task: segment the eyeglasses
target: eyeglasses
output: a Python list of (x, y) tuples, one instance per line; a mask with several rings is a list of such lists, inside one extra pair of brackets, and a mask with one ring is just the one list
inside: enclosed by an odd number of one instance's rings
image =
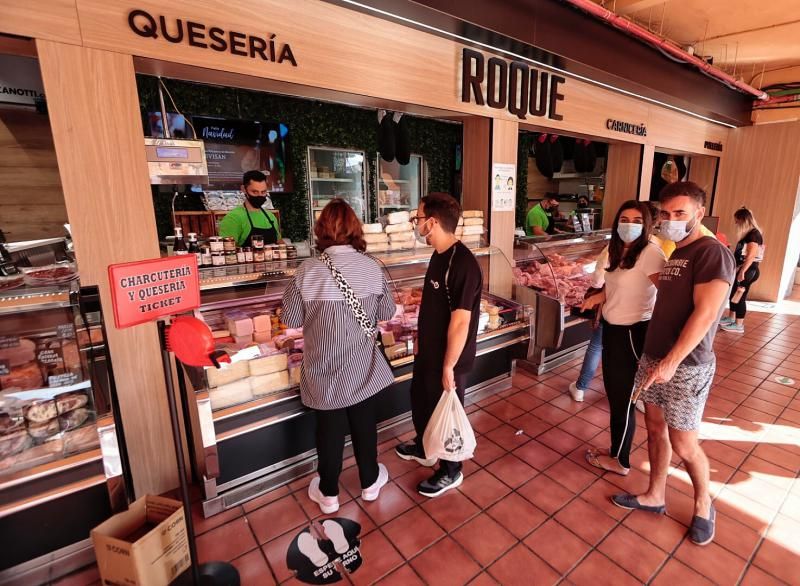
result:
[(417, 224), (421, 221), (425, 220), (429, 218), (428, 216), (419, 216), (419, 215), (410, 219), (410, 220), (413, 224)]

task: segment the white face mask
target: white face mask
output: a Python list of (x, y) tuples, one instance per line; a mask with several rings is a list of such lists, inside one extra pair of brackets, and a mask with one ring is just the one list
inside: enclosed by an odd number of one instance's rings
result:
[(691, 228), (688, 225), (688, 221), (684, 220), (662, 220), (659, 231), (659, 235), (664, 237), (665, 239), (673, 241), (677, 243), (683, 240), (693, 231), (696, 226), (696, 222)]
[(620, 223), (617, 227), (617, 232), (622, 241), (628, 244), (633, 242), (639, 238), (643, 231), (643, 225), (635, 223)]
[(430, 234), (430, 231), (424, 234), (422, 232), (422, 226), (424, 226), (430, 218), (426, 218), (426, 220), (422, 222), (422, 224), (417, 223), (414, 227), (414, 232), (417, 242), (425, 247), (429, 244), (427, 238)]

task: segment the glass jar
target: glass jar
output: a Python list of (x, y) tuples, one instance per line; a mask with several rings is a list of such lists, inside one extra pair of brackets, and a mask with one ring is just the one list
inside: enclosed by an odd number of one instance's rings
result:
[(262, 235), (252, 235), (251, 238), (251, 243), (253, 248), (256, 249), (263, 249), (264, 247), (264, 240)]
[(230, 237), (224, 237), (223, 240), (223, 249), (226, 254), (231, 252), (235, 254), (236, 252), (236, 242), (234, 238)]
[(238, 261), (237, 260), (237, 254), (235, 250), (233, 251), (227, 251), (224, 253), (225, 259), (225, 264), (228, 265), (236, 265)]
[(243, 249), (246, 263), (250, 263), (254, 262), (254, 256), (253, 249), (250, 247), (244, 247)]
[(262, 248), (260, 249), (257, 248), (253, 250), (254, 262), (260, 263), (265, 262), (265, 249)]
[(224, 252), (221, 251), (217, 252), (212, 252), (212, 266), (221, 266), (226, 264), (226, 260)]
[(275, 259), (275, 253), (276, 247), (273, 245), (269, 245), (264, 248), (265, 258), (266, 261), (271, 261)]
[(212, 255), (210, 247), (206, 246), (201, 246), (201, 266), (205, 267), (212, 266)]
[(244, 249), (240, 247), (241, 248), (237, 248), (236, 253), (237, 263), (244, 264), (246, 261)]
[(296, 246), (290, 245), (289, 244), (286, 248), (287, 259), (296, 259), (298, 255)]
[(222, 238), (217, 236), (209, 237), (209, 245), (211, 253), (222, 252), (224, 250)]

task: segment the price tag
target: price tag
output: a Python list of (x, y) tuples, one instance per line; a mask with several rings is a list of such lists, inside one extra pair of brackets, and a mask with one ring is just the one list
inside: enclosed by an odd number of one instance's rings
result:
[(38, 360), (40, 364), (47, 365), (57, 365), (61, 363), (62, 359), (60, 355), (54, 350), (50, 349), (44, 349), (39, 352), (38, 356)]
[(62, 324), (57, 327), (57, 334), (59, 338), (64, 339), (74, 339), (76, 336), (74, 325), (70, 324)]
[(55, 375), (48, 377), (48, 386), (53, 387), (66, 386), (75, 384), (80, 381), (78, 381), (78, 376), (73, 373), (67, 373), (63, 374)]
[(10, 374), (10, 361), (6, 360), (0, 360), (0, 376), (4, 376)]
[(12, 348), (20, 346), (20, 338), (17, 336), (0, 336), (0, 348)]

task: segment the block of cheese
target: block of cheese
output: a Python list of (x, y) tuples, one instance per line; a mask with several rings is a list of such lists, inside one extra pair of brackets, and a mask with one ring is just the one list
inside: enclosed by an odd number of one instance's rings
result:
[(464, 226), (483, 226), (484, 222), (483, 218), (468, 218), (464, 220)]
[(252, 344), (254, 340), (254, 334), (246, 334), (248, 335), (237, 336), (233, 336), (235, 346), (243, 347)]
[(211, 367), (205, 369), (208, 385), (211, 388), (228, 384), (246, 377), (250, 374), (247, 362), (242, 361), (227, 365), (220, 369)]
[(414, 240), (408, 241), (391, 242), (389, 245), (389, 250), (391, 251), (404, 250), (408, 250), (414, 248)]
[(405, 231), (393, 233), (389, 235), (389, 242), (402, 242), (413, 241), (415, 237), (413, 231)]
[(366, 252), (371, 253), (382, 252), (386, 252), (389, 248), (388, 243), (384, 242), (380, 243), (367, 243)]
[(364, 234), (378, 234), (383, 232), (383, 225), (379, 223), (374, 223), (370, 224), (363, 224), (363, 230)]
[(464, 235), (460, 237), (460, 240), (464, 243), (476, 243), (480, 242), (481, 238), (481, 234), (470, 234), (468, 235)]
[(253, 321), (248, 316), (241, 314), (231, 314), (226, 316), (226, 326), (233, 337), (250, 335), (254, 332)]
[(250, 375), (254, 376), (265, 375), (287, 369), (287, 355), (284, 353), (277, 353), (275, 354), (253, 359), (248, 362)]
[(266, 343), (272, 340), (272, 334), (270, 330), (265, 332), (255, 332), (253, 336), (254, 342), (261, 344)]
[(364, 239), (367, 244), (380, 243), (384, 243), (388, 241), (388, 236), (382, 232), (378, 234), (364, 234)]
[(478, 235), (482, 234), (484, 230), (482, 226), (464, 226), (463, 231), (463, 235), (474, 235), (478, 234)]
[(290, 386), (289, 373), (287, 369), (272, 373), (258, 376), (253, 376), (249, 378), (250, 389), (254, 397), (261, 396), (283, 390)]
[(270, 313), (265, 313), (254, 316), (252, 320), (255, 332), (264, 332), (271, 331), (272, 325), (271, 317), (272, 317)]
[(386, 356), (389, 360), (393, 360), (402, 356), (406, 354), (408, 350), (405, 343), (400, 343), (394, 345), (390, 347), (386, 347), (385, 352)]
[(225, 338), (230, 337), (230, 333), (228, 329), (224, 329), (222, 330), (218, 330), (212, 331), (212, 335), (214, 339)]
[(387, 220), (390, 225), (400, 224), (408, 223), (410, 219), (410, 215), (408, 211), (403, 211), (399, 212), (392, 212), (387, 215)]
[(211, 406), (213, 410), (224, 408), (251, 400), (253, 396), (249, 379), (244, 379), (220, 386), (209, 391), (209, 395)]
[(409, 222), (401, 223), (387, 226), (385, 231), (387, 234), (391, 234), (401, 232), (413, 232), (413, 225)]
[(465, 219), (468, 218), (480, 218), (484, 217), (484, 214), (482, 210), (465, 210), (462, 215)]

